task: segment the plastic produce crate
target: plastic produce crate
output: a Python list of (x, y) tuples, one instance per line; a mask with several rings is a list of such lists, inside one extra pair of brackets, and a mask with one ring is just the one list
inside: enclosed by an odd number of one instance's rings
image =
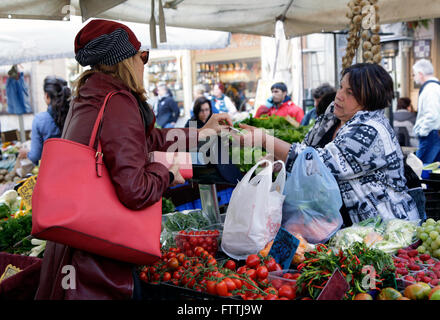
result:
[(431, 189), (425, 189), (424, 193), (426, 200), (425, 206), (425, 210), (427, 218), (432, 218), (435, 220), (440, 220), (440, 191), (438, 191)]
[(15, 254), (11, 254), (4, 252), (0, 252), (0, 276), (4, 273), (6, 266), (10, 264), (20, 269), (20, 272), (0, 282), (0, 300), (33, 300), (39, 285), (41, 265), (43, 259)]

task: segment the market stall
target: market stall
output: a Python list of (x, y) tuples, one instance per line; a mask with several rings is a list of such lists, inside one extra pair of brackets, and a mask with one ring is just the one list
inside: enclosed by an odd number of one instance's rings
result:
[[(311, 199), (320, 211), (327, 213), (318, 222), (299, 221), (284, 224), (283, 193), (286, 177), (284, 166), (275, 174), (274, 163), (261, 159), (262, 153), (254, 156), (256, 150), (250, 149), (250, 158), (240, 151), (239, 158), (248, 158), (247, 162), (239, 161), (237, 169), (241, 171), (240, 181), (235, 181), (235, 188), (223, 220), (216, 206), (215, 189), (209, 190), (201, 210), (186, 212), (173, 212), (163, 215), (161, 238), (161, 257), (149, 265), (140, 265), (137, 270), (146, 299), (183, 299), (286, 300), (440, 300), (440, 218), (436, 210), (431, 211), (426, 221), (407, 221), (403, 219), (367, 219), (347, 228), (341, 228), (341, 222), (337, 223), (332, 218), (338, 216), (338, 189), (330, 189), (323, 184), (308, 185), (306, 195), (319, 193), (320, 197)], [(19, 189), (32, 181), (30, 177), (17, 189), (17, 195), (9, 190), (3, 194), (4, 221), (0, 222), (0, 250), (17, 254), (38, 255), (44, 254), (44, 240), (30, 238), (31, 207), (23, 202), (32, 194), (32, 188)], [(296, 129), (286, 118), (271, 117), (259, 119), (248, 118), (244, 122), (260, 128), (273, 130), (271, 134), (289, 143), (302, 141), (307, 131), (303, 128)], [(215, 185), (223, 167), (212, 168), (202, 164), (199, 169), (207, 174), (193, 174), (205, 185)], [(224, 77), (222, 67), (203, 63), (207, 79)], [(7, 275), (10, 282), (23, 272), (13, 265), (12, 271), (2, 270), (1, 286)], [(429, 178), (435, 179), (434, 168), (424, 168)], [(349, 64), (354, 57), (348, 52), (344, 64)], [(354, 37), (351, 47), (355, 51), (359, 44)], [(300, 207), (305, 211), (312, 206), (307, 202)], [(427, 187), (434, 195), (440, 192), (434, 187)], [(412, 18), (415, 13), (411, 12), (400, 19)], [(372, 51), (364, 50), (369, 53), (365, 59), (374, 58)], [(236, 62), (230, 71), (236, 71)], [(21, 199), (17, 196), (26, 190)], [(193, 169), (198, 165), (193, 161)]]

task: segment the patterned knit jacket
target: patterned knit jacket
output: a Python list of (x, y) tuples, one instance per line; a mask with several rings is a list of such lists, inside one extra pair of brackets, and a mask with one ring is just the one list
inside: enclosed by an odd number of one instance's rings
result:
[(327, 109), (325, 113), (318, 118), (314, 126), (309, 132), (302, 143), (293, 143), (286, 161), (286, 169), (290, 171), (297, 156), (308, 146), (315, 147), (321, 159), (335, 177), (339, 185), (343, 201), (353, 223), (380, 215), (384, 220), (396, 218), (408, 220), (416, 220), (420, 218), (415, 202), (408, 193), (404, 174), (403, 155), (394, 132), (384, 114), (384, 110), (368, 111), (359, 111), (347, 122), (340, 128), (334, 140), (327, 144), (322, 148), (316, 147), (327, 132), (339, 121), (333, 113), (334, 108), (333, 103)]

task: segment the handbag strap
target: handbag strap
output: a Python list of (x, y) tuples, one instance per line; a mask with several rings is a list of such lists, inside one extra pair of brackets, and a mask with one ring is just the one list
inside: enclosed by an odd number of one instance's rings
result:
[[(120, 91), (110, 91), (112, 92), (108, 93), (104, 100), (102, 107), (101, 107), (94, 125), (91, 136), (89, 142), (89, 147), (93, 148), (98, 134), (98, 131), (102, 122), (102, 118), (108, 101), (113, 95), (119, 92)], [(96, 162), (96, 170), (98, 177), (101, 177), (102, 175), (103, 156), (101, 143), (98, 135), (98, 143), (96, 152), (95, 156)]]

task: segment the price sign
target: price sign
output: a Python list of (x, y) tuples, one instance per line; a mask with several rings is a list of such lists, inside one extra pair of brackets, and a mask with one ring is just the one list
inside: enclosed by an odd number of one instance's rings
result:
[(36, 183), (36, 176), (32, 176), (25, 181), (21, 187), (19, 187), (17, 191), (23, 202), (26, 207), (26, 211), (32, 208), (32, 195), (34, 187)]
[(292, 260), (296, 252), (300, 242), (299, 239), (294, 236), (288, 231), (281, 227), (278, 232), (275, 238), (272, 246), (269, 253), (283, 269), (289, 269)]
[(317, 300), (342, 300), (342, 299), (349, 288), (349, 285), (346, 280), (341, 273), (339, 269), (335, 269), (335, 270), (325, 286), (317, 298)]

